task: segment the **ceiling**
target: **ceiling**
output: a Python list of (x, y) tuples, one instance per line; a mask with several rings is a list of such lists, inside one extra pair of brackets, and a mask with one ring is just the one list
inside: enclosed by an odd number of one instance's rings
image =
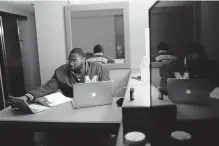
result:
[(22, 11), (30, 13), (34, 13), (34, 6), (33, 5), (34, 1), (33, 0), (31, 1), (17, 1), (13, 0), (15, 1), (1, 1), (1, 3), (3, 3), (8, 4), (17, 9), (21, 9)]

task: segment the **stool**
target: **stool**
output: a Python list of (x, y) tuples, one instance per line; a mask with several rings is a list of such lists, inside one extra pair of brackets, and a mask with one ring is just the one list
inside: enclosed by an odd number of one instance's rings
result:
[(145, 138), (146, 137), (144, 133), (136, 131), (132, 131), (134, 132), (130, 132), (125, 135), (125, 146), (145, 146), (146, 141)]
[(192, 137), (189, 133), (182, 131), (175, 131), (171, 133), (171, 146), (191, 146), (192, 144), (191, 140), (192, 138)]

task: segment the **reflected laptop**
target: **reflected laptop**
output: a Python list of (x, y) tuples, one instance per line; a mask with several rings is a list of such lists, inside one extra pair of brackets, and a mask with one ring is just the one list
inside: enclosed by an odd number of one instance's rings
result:
[(42, 105), (36, 104), (29, 104), (25, 101), (21, 99), (17, 98), (10, 98), (16, 106), (20, 112), (26, 113), (29, 114), (33, 114), (41, 112), (48, 109), (50, 108)]
[(72, 103), (74, 108), (79, 108), (96, 106), (112, 104), (113, 99), (112, 88), (112, 81), (100, 81), (102, 82), (84, 83), (73, 84), (73, 97)]
[(213, 89), (211, 86), (210, 82), (206, 79), (193, 79), (187, 80), (181, 79), (169, 78), (167, 81), (167, 86), (168, 96), (170, 100), (174, 103), (187, 104), (209, 104), (210, 100), (210, 93)]

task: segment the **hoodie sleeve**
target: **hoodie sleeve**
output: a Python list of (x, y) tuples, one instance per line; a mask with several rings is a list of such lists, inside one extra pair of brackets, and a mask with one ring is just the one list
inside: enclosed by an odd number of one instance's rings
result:
[(100, 81), (106, 81), (110, 80), (110, 76), (109, 69), (101, 65), (100, 66)]
[(163, 65), (164, 66), (161, 66), (159, 71), (161, 79), (160, 78), (160, 82), (159, 91), (166, 95), (168, 94), (167, 91), (167, 79), (172, 77), (172, 71), (171, 71), (175, 64), (175, 62), (171, 62), (171, 63)]
[(50, 80), (46, 83), (43, 85), (33, 90), (26, 94), (25, 94), (31, 101), (36, 99), (37, 98), (45, 96), (56, 92), (59, 88), (57, 79), (56, 74), (56, 72), (51, 79), (52, 80)]

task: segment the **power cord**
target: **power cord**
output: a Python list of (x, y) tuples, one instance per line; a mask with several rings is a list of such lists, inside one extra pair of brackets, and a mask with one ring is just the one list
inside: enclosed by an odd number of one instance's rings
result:
[(115, 97), (117, 97), (117, 95), (121, 89), (126, 89), (128, 87), (122, 87), (120, 88), (119, 88), (114, 96)]

